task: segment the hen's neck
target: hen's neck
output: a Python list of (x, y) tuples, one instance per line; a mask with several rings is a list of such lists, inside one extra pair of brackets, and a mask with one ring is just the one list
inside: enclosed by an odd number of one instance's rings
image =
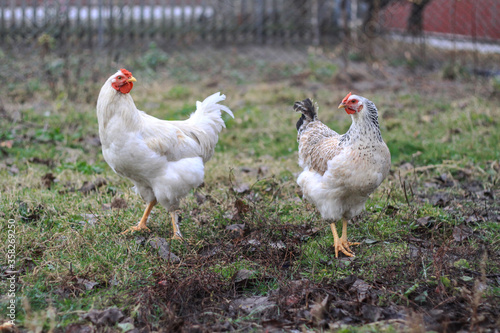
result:
[(363, 113), (352, 115), (352, 119), (353, 121), (349, 129), (342, 137), (339, 144), (346, 145), (350, 145), (358, 143), (371, 142), (375, 141), (378, 142), (383, 142), (378, 121), (378, 112), (375, 106), (372, 102), (368, 101), (366, 104), (366, 109)]

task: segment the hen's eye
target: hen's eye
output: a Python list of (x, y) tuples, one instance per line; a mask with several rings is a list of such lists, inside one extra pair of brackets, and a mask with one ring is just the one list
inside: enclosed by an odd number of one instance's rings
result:
[(118, 76), (117, 79), (120, 80), (123, 78), (120, 76)]

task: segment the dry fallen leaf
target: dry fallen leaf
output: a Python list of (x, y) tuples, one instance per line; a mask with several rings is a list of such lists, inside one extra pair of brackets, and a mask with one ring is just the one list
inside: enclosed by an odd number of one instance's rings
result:
[(226, 227), (226, 229), (229, 233), (231, 237), (231, 238), (235, 239), (236, 238), (240, 238), (244, 236), (244, 234), (245, 224), (234, 224)]
[(126, 200), (120, 197), (115, 197), (111, 203), (110, 207), (113, 209), (126, 209), (128, 206)]
[(93, 182), (91, 182), (85, 181), (81, 188), (77, 191), (83, 192), (81, 193), (87, 194), (93, 191), (97, 191), (98, 188), (107, 184), (106, 180), (102, 178), (98, 178)]
[(416, 221), (419, 225), (425, 227), (429, 227), (430, 225), (433, 221), (433, 217), (431, 216), (427, 216), (419, 218)]
[(250, 188), (250, 185), (247, 183), (243, 183), (233, 188), (233, 190), (237, 193), (241, 194), (249, 192)]
[(207, 199), (207, 197), (206, 196), (202, 194), (197, 191), (194, 194), (195, 197), (198, 205), (202, 205)]
[(94, 331), (93, 327), (89, 326), (91, 325), (77, 324), (69, 324), (65, 329), (65, 333), (93, 333)]
[(178, 263), (181, 261), (179, 257), (171, 252), (170, 251), (169, 249), (170, 247), (168, 243), (164, 238), (156, 237), (149, 240), (149, 243), (152, 248), (157, 250), (160, 257), (164, 259), (173, 263)]
[(242, 215), (248, 212), (250, 209), (249, 205), (242, 200), (241, 199), (237, 199), (234, 205), (237, 211), (237, 214), (241, 216)]
[(329, 297), (328, 295), (320, 302), (315, 303), (312, 307), (310, 312), (316, 323), (318, 323), (325, 318), (325, 314), (327, 313), (327, 306)]
[(237, 299), (232, 302), (230, 306), (233, 310), (240, 310), (247, 314), (250, 313), (257, 314), (255, 313), (267, 314), (277, 308), (276, 303), (270, 301), (268, 297), (264, 296), (255, 296), (253, 297), (243, 298)]
[(438, 192), (432, 196), (430, 200), (432, 205), (435, 206), (440, 207), (444, 207), (448, 205), (450, 201), (449, 195), (446, 193), (442, 192)]
[(112, 326), (121, 321), (125, 318), (125, 316), (122, 311), (116, 308), (111, 308), (103, 310), (91, 310), (86, 314), (81, 317), (90, 321), (94, 324), (101, 326)]
[(472, 229), (466, 226), (462, 225), (463, 226), (455, 226), (452, 233), (453, 237), (456, 242), (461, 242), (466, 239), (470, 237), (473, 234)]
[(18, 167), (14, 164), (9, 168), (9, 172), (13, 174), (18, 174), (19, 172), (19, 171)]
[(252, 278), (252, 277), (256, 272), (251, 270), (241, 269), (236, 274), (234, 278), (234, 282), (237, 283), (241, 283), (246, 281)]
[(356, 292), (358, 302), (362, 302), (368, 297), (369, 291), (372, 288), (369, 284), (364, 281), (360, 279), (357, 279), (351, 287), (350, 290)]
[(85, 286), (86, 290), (90, 290), (93, 289), (94, 286), (98, 285), (98, 283), (93, 281), (91, 281), (87, 279), (78, 278), (77, 281), (79, 284), (83, 284)]

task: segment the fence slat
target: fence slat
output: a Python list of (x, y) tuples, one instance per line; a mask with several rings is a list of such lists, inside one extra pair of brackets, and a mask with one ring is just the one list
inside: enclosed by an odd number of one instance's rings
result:
[(175, 31), (176, 31), (175, 12), (175, 2), (174, 0), (170, 0), (170, 29), (169, 33), (170, 37), (170, 40), (173, 40), (175, 35), (177, 35)]
[(6, 29), (5, 20), (5, 9), (6, 5), (5, 1), (7, 0), (0, 0), (0, 40), (3, 41), (4, 41)]
[(166, 35), (165, 33), (166, 27), (166, 1), (164, 0), (160, 0), (161, 12), (162, 12), (161, 16), (161, 20), (159, 36), (160, 38), (165, 39)]
[(92, 22), (91, 17), (92, 7), (92, 3), (89, 1), (87, 4), (87, 38), (88, 46), (91, 47), (92, 47), (93, 43), (93, 39)]
[(156, 36), (155, 17), (155, 12), (156, 2), (155, 0), (151, 0), (149, 1), (150, 7), (149, 29), (149, 36), (152, 40)]

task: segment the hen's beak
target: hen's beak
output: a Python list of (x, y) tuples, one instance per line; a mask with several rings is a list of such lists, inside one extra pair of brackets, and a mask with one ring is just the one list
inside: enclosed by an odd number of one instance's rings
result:
[(342, 102), (342, 103), (339, 104), (338, 109), (345, 108), (347, 105), (346, 104)]
[(135, 77), (131, 76), (127, 81), (128, 82), (136, 82), (137, 81)]

